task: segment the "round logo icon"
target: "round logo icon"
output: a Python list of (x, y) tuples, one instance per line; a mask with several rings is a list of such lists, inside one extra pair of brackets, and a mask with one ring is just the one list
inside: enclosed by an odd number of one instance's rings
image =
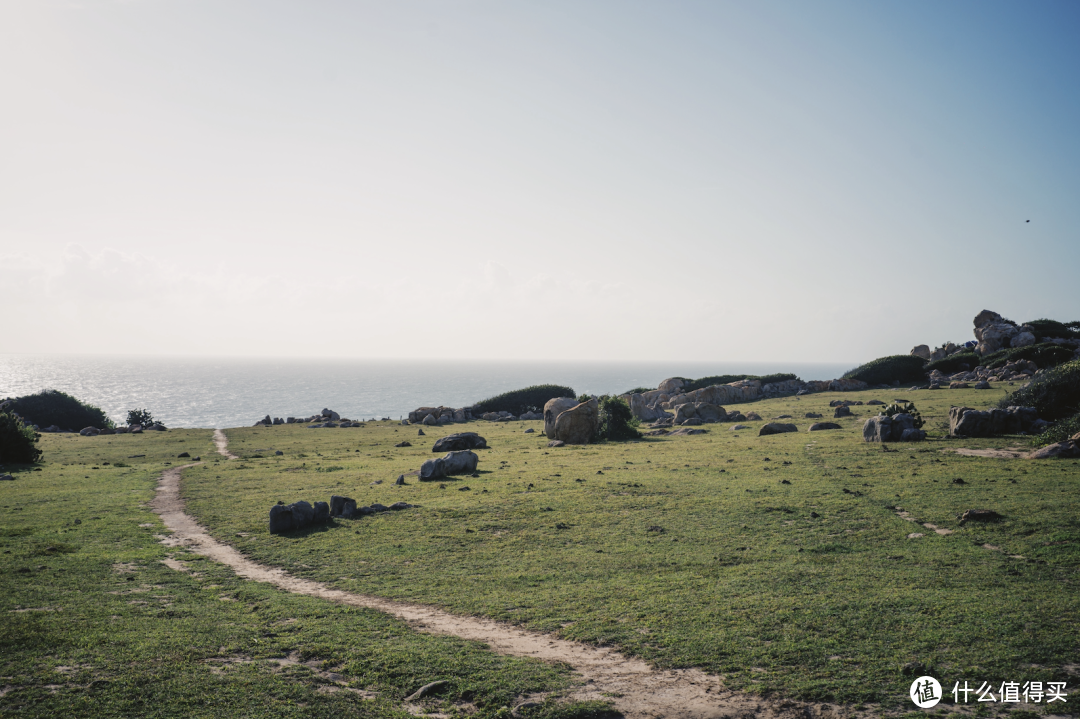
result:
[(939, 703), (942, 697), (942, 689), (940, 684), (935, 678), (928, 676), (921, 676), (912, 683), (909, 693), (914, 704), (920, 708), (929, 708), (933, 707)]

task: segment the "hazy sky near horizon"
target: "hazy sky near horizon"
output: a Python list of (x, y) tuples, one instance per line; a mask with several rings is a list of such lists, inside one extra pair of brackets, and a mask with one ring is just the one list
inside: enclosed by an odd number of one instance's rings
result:
[(184, 0), (0, 0), (0, 284), (5, 290), (0, 332), (3, 352), (534, 359), (854, 362), (907, 351), (915, 344), (971, 340), (971, 317), (986, 307), (1015, 319), (1080, 320), (1080, 4), (1073, 2), (493, 2), (251, 2)]

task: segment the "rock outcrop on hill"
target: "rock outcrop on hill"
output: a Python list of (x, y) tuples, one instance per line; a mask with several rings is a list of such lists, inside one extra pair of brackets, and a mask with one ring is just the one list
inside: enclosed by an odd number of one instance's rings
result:
[(410, 412), (408, 418), (409, 424), (425, 424), (431, 426), (452, 423), (463, 423), (474, 419), (472, 407), (456, 408), (441, 406), (437, 407), (422, 407)]

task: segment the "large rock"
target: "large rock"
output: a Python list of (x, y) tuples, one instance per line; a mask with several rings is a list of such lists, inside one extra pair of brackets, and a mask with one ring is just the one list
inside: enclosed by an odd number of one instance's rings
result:
[(829, 391), (859, 391), (867, 389), (869, 386), (866, 382), (851, 378), (842, 378), (829, 381), (828, 387)]
[(571, 398), (565, 398), (561, 397), (551, 399), (545, 404), (543, 416), (544, 420), (544, 431), (546, 436), (550, 439), (555, 439), (555, 426), (557, 418), (561, 413), (578, 405), (577, 399)]
[(834, 418), (847, 417), (854, 416), (850, 409), (848, 405), (843, 405), (835, 408), (834, 411)]
[(987, 437), (1024, 432), (1028, 432), (1037, 421), (1037, 412), (1034, 408), (1013, 406), (1003, 409), (978, 410), (968, 407), (954, 407), (949, 409), (949, 427), (951, 436)]
[(80, 430), (79, 434), (83, 436), (97, 436), (101, 433), (97, 428), (90, 426)]
[(420, 470), (419, 477), (420, 481), (432, 481), (459, 474), (473, 474), (476, 470), (479, 458), (476, 454), (468, 450), (450, 452), (443, 457), (430, 459), (424, 462)]
[(628, 396), (627, 401), (631, 409), (633, 416), (644, 421), (653, 421), (672, 416), (657, 403), (652, 405), (648, 404), (648, 398), (645, 394), (635, 393)]
[(486, 439), (474, 432), (466, 432), (448, 435), (436, 441), (432, 449), (433, 453), (487, 448)]
[(1080, 441), (1075, 439), (1071, 439), (1040, 448), (1028, 454), (1026, 458), (1033, 459), (1069, 459), (1080, 458)]
[(437, 426), (438, 422), (433, 414), (428, 414), (422, 419), (422, 424), (429, 426)]
[(329, 506), (324, 502), (317, 502), (314, 507), (306, 501), (299, 501), (289, 505), (276, 505), (271, 508), (269, 516), (269, 529), (271, 533), (280, 533), (304, 528), (327, 521), (330, 515)]
[(341, 418), (340, 414), (327, 408), (324, 408), (321, 413), (322, 416), (328, 418), (328, 421), (338, 422)]
[(910, 355), (919, 357), (930, 361), (931, 351), (928, 345), (923, 344), (914, 347), (910, 352)]
[(670, 378), (662, 381), (658, 386), (658, 390), (668, 394), (676, 394), (684, 385), (684, 380), (681, 378)]
[(291, 506), (287, 505), (276, 505), (271, 508), (269, 515), (269, 533), (276, 534), (290, 531), (295, 528)]
[(981, 355), (992, 353), (1010, 345), (1012, 338), (1021, 332), (1016, 325), (1005, 321), (1001, 315), (988, 310), (983, 310), (973, 320), (975, 337), (978, 341), (975, 351)]
[(926, 435), (925, 431), (915, 428), (913, 417), (905, 413), (901, 413), (894, 416), (880, 415), (870, 418), (865, 422), (863, 430), (865, 442), (875, 442), (920, 441), (924, 439)]
[(1020, 331), (1010, 339), (1010, 346), (1015, 348), (1029, 346), (1036, 343), (1036, 337), (1032, 332), (1026, 331)]
[[(565, 410), (556, 417), (554, 428), (554, 439), (560, 440), (568, 444), (587, 444), (596, 433), (599, 427), (599, 417), (598, 400), (594, 398)], [(547, 408), (545, 408), (545, 425), (547, 418)]]
[(776, 422), (763, 425), (759, 431), (759, 436), (763, 436), (784, 433), (798, 432), (796, 425), (784, 423), (774, 423)]
[(814, 431), (831, 430), (842, 429), (839, 424), (828, 422), (819, 422), (811, 425), (808, 430), (812, 432)]

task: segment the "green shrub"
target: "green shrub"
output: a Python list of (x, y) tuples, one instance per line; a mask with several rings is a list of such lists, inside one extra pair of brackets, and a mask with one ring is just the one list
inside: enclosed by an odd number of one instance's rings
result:
[(714, 385), (721, 385), (744, 380), (759, 380), (762, 385), (792, 380), (799, 380), (798, 376), (792, 373), (775, 373), (763, 376), (743, 374), (738, 374), (711, 376), (693, 380), (688, 380), (684, 378), (677, 378), (685, 381), (681, 392), (688, 392)]
[(492, 412), (506, 411), (516, 415), (528, 411), (542, 411), (545, 404), (551, 399), (559, 397), (568, 397), (572, 398), (576, 396), (572, 388), (550, 384), (532, 386), (504, 393), (484, 400), (473, 405), (473, 414)]
[(1034, 438), (1031, 443), (1035, 446), (1043, 446), (1067, 440), (1074, 435), (1080, 432), (1080, 411), (1070, 417), (1062, 419), (1046, 430)]
[(1046, 339), (1053, 338), (1080, 338), (1080, 333), (1073, 329), (1071, 325), (1076, 325), (1080, 323), (1064, 323), (1053, 320), (1045, 319), (1038, 319), (1026, 323), (1033, 328), (1037, 342), (1042, 342)]
[(982, 358), (977, 354), (973, 352), (962, 352), (928, 363), (925, 368), (927, 374), (935, 370), (938, 370), (947, 375), (955, 374), (963, 369), (959, 366), (962, 364), (968, 365), (967, 369), (971, 370), (983, 363)]
[(926, 379), (926, 362), (922, 358), (911, 355), (895, 355), (876, 359), (847, 372), (842, 377), (860, 380), (869, 384), (891, 384), (898, 381), (902, 384), (920, 383)]
[(1010, 362), (1020, 359), (1033, 361), (1041, 369), (1058, 366), (1072, 359), (1074, 353), (1072, 349), (1051, 343), (1044, 343), (1018, 348), (1006, 348), (982, 357), (980, 364), (988, 368), (996, 368), (1001, 367)]
[(915, 428), (922, 428), (925, 422), (921, 415), (914, 404), (910, 402), (894, 402), (882, 408), (881, 414), (892, 417), (898, 414), (905, 413), (913, 417)]
[(28, 423), (43, 427), (55, 425), (63, 429), (79, 430), (85, 427), (92, 426), (102, 429), (113, 427), (113, 423), (100, 408), (81, 402), (72, 396), (60, 391), (50, 389), (15, 399), (10, 409), (25, 418)]
[(1032, 407), (1036, 409), (1040, 418), (1053, 421), (1070, 417), (1080, 411), (1080, 361), (1072, 361), (1045, 371), (1036, 377), (1025, 386), (1002, 398), (998, 405), (1003, 408), (1014, 405)]
[(144, 426), (154, 425), (155, 421), (152, 415), (146, 408), (143, 409), (133, 409), (128, 411), (126, 420), (126, 424), (130, 426), (136, 424)]
[(620, 397), (614, 396), (602, 396), (599, 403), (600, 415), (600, 426), (597, 434), (599, 440), (616, 441), (623, 441), (637, 439), (641, 436), (637, 429), (641, 421), (634, 417), (627, 402)]
[(15, 416), (9, 411), (0, 412), (0, 463), (27, 464), (36, 462), (42, 453), (36, 446), (39, 435), (19, 418)]

